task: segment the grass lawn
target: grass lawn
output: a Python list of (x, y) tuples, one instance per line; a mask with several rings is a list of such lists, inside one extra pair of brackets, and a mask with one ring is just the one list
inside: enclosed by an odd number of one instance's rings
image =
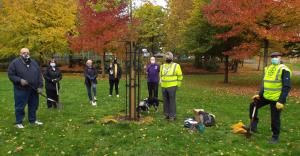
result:
[[(250, 97), (256, 93), (259, 87), (261, 79), (259, 74), (238, 74), (230, 77), (231, 84), (222, 85), (223, 75), (210, 75), (184, 76), (183, 87), (177, 91), (177, 107), (178, 119), (174, 122), (165, 122), (162, 112), (162, 104), (158, 113), (143, 114), (146, 116), (151, 116), (155, 119), (151, 123), (141, 124), (125, 121), (114, 124), (102, 124), (98, 122), (88, 124), (87, 121), (93, 119), (100, 121), (104, 116), (120, 114), (125, 108), (125, 83), (121, 80), (120, 89), (120, 98), (108, 97), (108, 80), (99, 80), (97, 91), (98, 107), (93, 107), (89, 105), (82, 77), (72, 75), (64, 76), (62, 82), (61, 101), (64, 105), (64, 110), (48, 110), (44, 99), (41, 98), (38, 114), (38, 119), (43, 122), (44, 126), (29, 126), (27, 119), (27, 111), (24, 123), (26, 128), (21, 130), (14, 127), (14, 106), (12, 86), (7, 77), (6, 73), (0, 73), (0, 95), (1, 99), (0, 112), (0, 155), (26, 155), (33, 156), (38, 155), (42, 156), (49, 155), (68, 155), (72, 156), (83, 155), (187, 155), (300, 155), (300, 122), (299, 118), (300, 110), (299, 98), (295, 96), (289, 98), (287, 107), (282, 113), (282, 127), (280, 144), (274, 145), (267, 144), (271, 136), (270, 125), (270, 113), (268, 105), (260, 110), (260, 115), (259, 133), (254, 135), (250, 140), (240, 135), (232, 134), (230, 130), (231, 125), (242, 119), (248, 125), (248, 106), (250, 102)], [(202, 108), (216, 115), (217, 125), (210, 128), (206, 128), (204, 133), (190, 132), (183, 127), (183, 119), (193, 116), (192, 108)], [(293, 83), (295, 88), (300, 88), (299, 76)], [(147, 95), (145, 82), (143, 84), (142, 98)]]

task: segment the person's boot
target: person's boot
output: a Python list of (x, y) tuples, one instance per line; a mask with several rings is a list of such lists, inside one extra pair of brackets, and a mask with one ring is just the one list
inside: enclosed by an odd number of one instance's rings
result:
[(251, 132), (257, 133), (257, 127), (258, 121), (253, 121), (250, 126), (251, 126)]
[(171, 122), (176, 120), (176, 117), (169, 117), (169, 121), (171, 121)]
[(277, 144), (279, 141), (279, 137), (277, 136), (272, 136), (271, 140), (268, 142), (271, 144)]

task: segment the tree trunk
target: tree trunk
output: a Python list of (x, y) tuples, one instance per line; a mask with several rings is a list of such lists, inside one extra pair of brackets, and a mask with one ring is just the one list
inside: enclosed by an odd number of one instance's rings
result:
[(200, 54), (198, 53), (195, 54), (194, 66), (196, 67), (200, 67)]
[(69, 57), (69, 68), (72, 68), (73, 66), (73, 53), (71, 52), (68, 57)]
[(238, 70), (239, 60), (234, 60), (234, 66), (233, 71), (235, 74)]
[(228, 83), (228, 79), (229, 69), (228, 70), (229, 66), (229, 57), (227, 54), (225, 57), (225, 63), (224, 61), (225, 67), (225, 71), (224, 75), (225, 73), (224, 78), (224, 83), (228, 84), (226, 83)]
[(154, 51), (154, 36), (152, 36), (151, 39), (152, 44), (151, 49), (153, 56), (155, 54)]
[(260, 51), (259, 58), (259, 59), (257, 71), (261, 70), (260, 69), (261, 63), (261, 57), (262, 55)]
[(106, 51), (103, 52), (102, 65), (102, 78), (106, 77), (105, 76), (105, 57)]
[(269, 40), (265, 38), (263, 41), (264, 51), (264, 66), (265, 68), (268, 64), (268, 52), (269, 44)]

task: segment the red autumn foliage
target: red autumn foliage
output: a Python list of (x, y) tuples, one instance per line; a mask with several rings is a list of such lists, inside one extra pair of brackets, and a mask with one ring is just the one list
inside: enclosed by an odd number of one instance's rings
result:
[[(105, 52), (106, 50), (117, 49), (120, 45), (124, 44), (123, 37), (127, 35), (128, 29), (128, 15), (126, 12), (126, 3), (120, 2), (120, 3), (114, 0), (79, 0), (79, 22), (77, 27), (78, 35), (73, 36), (69, 37), (70, 45), (71, 49), (77, 52), (84, 51), (93, 51), (99, 53)], [(103, 7), (99, 9), (99, 5), (97, 10), (97, 7), (100, 3)]]
[(261, 43), (257, 42), (263, 40), (283, 42), (295, 42), (300, 41), (300, 0), (212, 0), (210, 4), (203, 7), (204, 14), (207, 19), (212, 25), (230, 28), (225, 33), (219, 34), (215, 37), (226, 40), (231, 37), (244, 36), (251, 36), (251, 40), (245, 38), (245, 42), (229, 51), (224, 54), (237, 58), (242, 58), (250, 56), (258, 52)]

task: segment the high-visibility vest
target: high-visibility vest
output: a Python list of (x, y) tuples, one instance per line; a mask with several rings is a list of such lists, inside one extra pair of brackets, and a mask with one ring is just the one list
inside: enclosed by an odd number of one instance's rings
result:
[(290, 74), (292, 74), (290, 69), (286, 66), (282, 64), (277, 65), (273, 65), (273, 64), (265, 68), (265, 72), (263, 81), (264, 95), (263, 93), (264, 98), (273, 101), (278, 101), (281, 94), (282, 88), (282, 71), (283, 69), (290, 72)]
[(160, 68), (160, 72), (161, 86), (163, 88), (167, 88), (176, 86), (180, 87), (181, 86), (181, 82), (183, 78), (181, 69), (179, 64), (175, 63), (165, 63), (167, 64), (163, 64)]

